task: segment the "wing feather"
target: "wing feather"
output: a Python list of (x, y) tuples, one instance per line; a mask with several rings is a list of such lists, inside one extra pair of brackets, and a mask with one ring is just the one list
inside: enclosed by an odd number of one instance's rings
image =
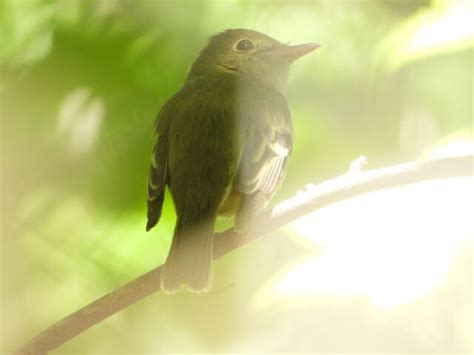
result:
[(168, 144), (166, 135), (159, 135), (152, 154), (148, 177), (147, 201), (148, 209), (148, 219), (146, 227), (147, 231), (157, 224), (161, 216), (166, 184), (167, 183), (168, 165)]
[(291, 135), (291, 128), (278, 130), (278, 126), (273, 129), (269, 128), (257, 130), (248, 136), (241, 161), (238, 184), (238, 190), (242, 195), (242, 201), (238, 219), (242, 219), (243, 215), (253, 214), (258, 213), (265, 208), (281, 183), (292, 146)]

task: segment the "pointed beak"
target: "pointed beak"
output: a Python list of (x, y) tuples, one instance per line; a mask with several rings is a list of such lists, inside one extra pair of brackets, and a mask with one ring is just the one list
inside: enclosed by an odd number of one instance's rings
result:
[(281, 47), (274, 50), (275, 53), (291, 62), (307, 54), (320, 47), (322, 45), (315, 43), (309, 43), (305, 44), (295, 45)]

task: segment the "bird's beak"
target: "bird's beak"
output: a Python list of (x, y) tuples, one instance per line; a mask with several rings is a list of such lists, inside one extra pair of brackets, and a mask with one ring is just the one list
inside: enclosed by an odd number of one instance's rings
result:
[(292, 45), (284, 46), (274, 50), (280, 56), (291, 62), (316, 49), (320, 47), (320, 44), (314, 43), (306, 43), (308, 44)]

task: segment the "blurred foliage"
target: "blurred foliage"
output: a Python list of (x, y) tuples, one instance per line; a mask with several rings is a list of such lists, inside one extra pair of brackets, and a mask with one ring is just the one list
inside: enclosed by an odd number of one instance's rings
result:
[[(175, 218), (172, 203), (167, 195), (162, 220), (154, 232), (145, 234), (145, 185), (152, 142), (152, 124), (161, 105), (181, 86), (188, 68), (210, 35), (227, 28), (244, 27), (262, 31), (282, 41), (322, 43), (322, 48), (294, 65), (287, 96), (294, 115), (295, 147), (285, 183), (276, 200), (281, 200), (309, 182), (315, 183), (344, 172), (352, 159), (363, 153), (368, 156), (371, 167), (415, 159), (442, 143), (460, 137), (472, 143), (473, 93), (473, 1), (385, 0), (210, 1), (108, 0), (0, 0), (0, 46), (1, 184), (2, 314), (3, 352), (67, 313), (163, 262), (169, 246)], [(270, 310), (255, 316), (245, 307), (260, 285), (294, 259), (307, 253), (293, 238), (272, 236), (238, 251), (216, 264), (216, 291), (208, 295), (155, 296), (105, 322), (62, 348), (69, 352), (204, 351), (272, 350), (272, 333), (255, 335), (256, 329), (284, 319)], [(301, 333), (302, 351), (313, 351), (311, 337)], [(439, 351), (452, 352), (459, 348), (446, 346)], [(292, 350), (290, 338), (283, 349)], [(409, 345), (399, 351), (412, 351)], [(231, 221), (219, 222), (222, 228)]]

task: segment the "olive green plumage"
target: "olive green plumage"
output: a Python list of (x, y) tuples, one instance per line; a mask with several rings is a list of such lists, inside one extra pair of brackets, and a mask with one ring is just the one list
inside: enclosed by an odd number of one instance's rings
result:
[(237, 228), (244, 229), (247, 222), (265, 208), (281, 182), (292, 145), (292, 131), (291, 118), (284, 94), (289, 68), (292, 61), (317, 47), (313, 44), (294, 46), (287, 46), (259, 32), (241, 29), (226, 31), (213, 36), (192, 66), (182, 89), (164, 105), (158, 116), (155, 131), (157, 139), (153, 152), (148, 181), (148, 230), (158, 223), (161, 213), (166, 184), (170, 190), (177, 214), (177, 220), (171, 248), (161, 276), (161, 287), (168, 293), (176, 292), (184, 287), (196, 292), (210, 290), (212, 274), (213, 229), (218, 213), (235, 214)]

